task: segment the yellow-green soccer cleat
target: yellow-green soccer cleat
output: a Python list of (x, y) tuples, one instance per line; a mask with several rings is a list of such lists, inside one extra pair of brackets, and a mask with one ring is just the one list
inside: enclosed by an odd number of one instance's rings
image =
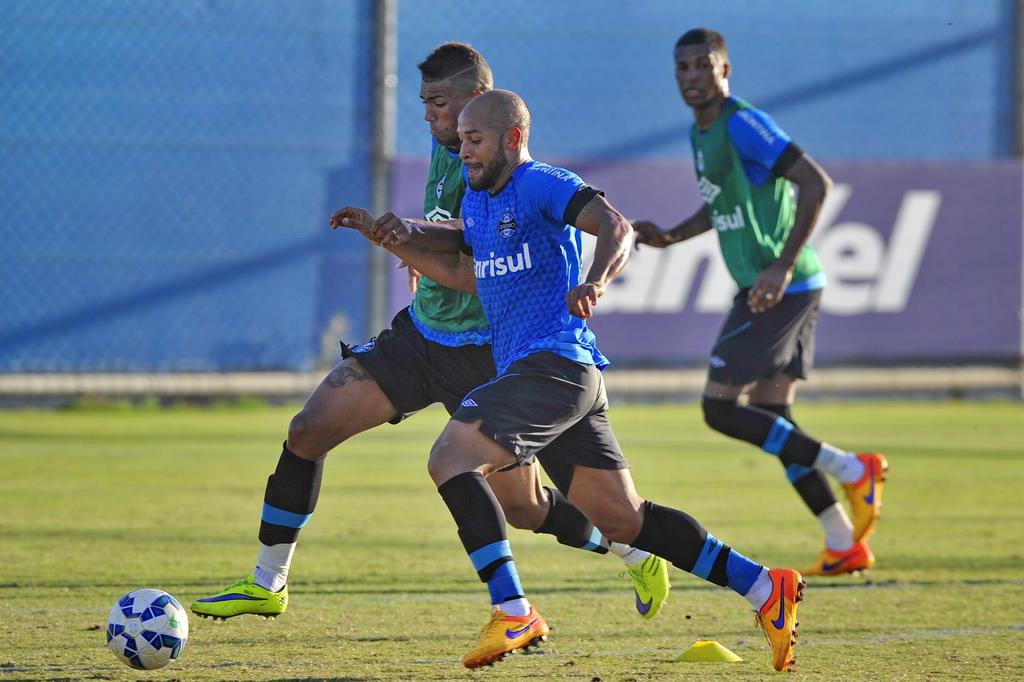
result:
[(272, 592), (255, 583), (254, 575), (250, 574), (245, 578), (237, 582), (213, 596), (196, 600), (190, 606), (191, 611), (199, 616), (221, 620), (244, 614), (258, 615), (267, 618), (275, 618), (286, 610), (288, 602), (288, 591), (286, 586), (277, 592)]
[(546, 640), (550, 628), (542, 617), (532, 605), (530, 613), (523, 617), (510, 616), (497, 607), (493, 607), (490, 619), (481, 631), (479, 643), (463, 656), (463, 665), (468, 668), (475, 668), (492, 664), (519, 650), (527, 650)]
[(805, 584), (800, 573), (791, 569), (771, 569), (770, 574), (773, 584), (772, 595), (755, 615), (756, 621), (764, 633), (772, 650), (772, 666), (777, 671), (791, 670), (796, 662), (793, 653), (798, 635), (797, 606), (803, 598)]
[(654, 618), (666, 602), (671, 587), (668, 577), (667, 561), (653, 554), (637, 565), (627, 567), (627, 572), (633, 582), (636, 608), (641, 616), (648, 619)]

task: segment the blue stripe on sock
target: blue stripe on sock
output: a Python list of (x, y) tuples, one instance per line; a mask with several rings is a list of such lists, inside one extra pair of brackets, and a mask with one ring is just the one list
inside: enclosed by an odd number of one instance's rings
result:
[(775, 420), (763, 445), (762, 449), (766, 452), (773, 455), (779, 455), (786, 443), (794, 427), (792, 423), (780, 416), (775, 419)]
[(708, 533), (700, 554), (691, 572), (698, 577), (706, 580), (710, 574), (716, 559), (722, 549), (723, 544), (710, 533)]
[(747, 594), (750, 590), (764, 567), (754, 562), (732, 549), (726, 561), (727, 586), (741, 595)]
[(791, 483), (795, 484), (804, 477), (813, 472), (814, 468), (796, 464), (788, 464), (785, 469), (787, 477)]
[(603, 536), (597, 527), (593, 527), (590, 539), (582, 548), (582, 549), (590, 551), (595, 551), (602, 548)]
[(499, 566), (487, 584), (492, 604), (500, 604), (514, 597), (525, 596), (514, 561), (510, 560)]
[(474, 551), (469, 556), (475, 570), (479, 572), (495, 561), (504, 557), (511, 557), (512, 555), (509, 543), (506, 539), (485, 546)]
[(310, 520), (313, 514), (299, 514), (286, 511), (272, 506), (265, 502), (263, 508), (262, 517), (262, 521), (270, 524), (292, 528), (303, 528)]

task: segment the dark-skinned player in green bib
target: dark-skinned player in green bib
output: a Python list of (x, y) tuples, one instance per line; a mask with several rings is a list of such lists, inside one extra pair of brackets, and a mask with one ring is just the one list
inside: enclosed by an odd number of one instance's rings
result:
[[(491, 333), (478, 298), (421, 277), (412, 304), (398, 313), (388, 328), (367, 343), (351, 347), (342, 344), (342, 361), (327, 375), (289, 425), (288, 435), (275, 471), (267, 481), (259, 534), (260, 545), (254, 569), (248, 576), (216, 594), (193, 602), (190, 609), (200, 616), (222, 619), (245, 614), (275, 617), (285, 611), (288, 602), (287, 577), (300, 529), (310, 521), (318, 498), (326, 454), (351, 437), (388, 422), (394, 424), (439, 401), (451, 414), (458, 410), (465, 394), (495, 378), (496, 370), (490, 345)], [(515, 468), (491, 476), (490, 483), (509, 525), (555, 536), (560, 543), (600, 554), (612, 552), (621, 558), (633, 583), (635, 608), (645, 619), (654, 617), (665, 602), (670, 588), (664, 559), (620, 543), (609, 542), (565, 497), (573, 473), (553, 446), (548, 456), (537, 455), (556, 487), (542, 487), (536, 465)], [(432, 155), (424, 196), (424, 219), (431, 222), (457, 220), (465, 191), (464, 168), (458, 153), (457, 119), (465, 104), (494, 85), (488, 62), (470, 45), (447, 42), (434, 50), (419, 67), (422, 76), (421, 95), (432, 138)], [(341, 227), (341, 214), (369, 226), (376, 219), (363, 209), (347, 208), (335, 213), (330, 225)]]
[[(813, 361), (815, 327), (825, 275), (817, 255), (807, 242), (831, 182), (821, 167), (783, 132), (771, 117), (728, 92), (731, 67), (724, 37), (709, 29), (694, 29), (681, 36), (674, 47), (675, 72), (680, 94), (696, 118), (689, 134), (703, 207), (667, 232), (648, 220), (635, 223), (639, 243), (664, 248), (713, 229), (717, 233), (722, 255), (739, 291), (710, 354), (708, 378), (701, 403), (706, 421), (716, 431), (754, 444), (780, 460), (789, 479), (825, 531), (825, 548), (814, 563), (801, 571), (803, 575), (835, 575), (870, 569), (876, 561), (867, 543), (879, 517), (888, 462), (880, 453), (852, 453), (813, 439), (797, 426), (791, 414), (798, 379), (805, 379)], [(826, 474), (840, 483), (852, 510), (853, 521), (833, 494)], [(748, 405), (738, 403), (744, 392), (750, 397)]]

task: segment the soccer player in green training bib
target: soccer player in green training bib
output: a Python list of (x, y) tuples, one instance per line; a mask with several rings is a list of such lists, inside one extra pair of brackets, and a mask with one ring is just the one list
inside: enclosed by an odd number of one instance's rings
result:
[[(825, 548), (813, 565), (802, 570), (803, 575), (837, 575), (871, 568), (876, 560), (866, 542), (879, 517), (888, 462), (880, 453), (851, 453), (808, 437), (795, 423), (791, 414), (797, 380), (806, 378), (813, 362), (814, 334), (822, 288), (827, 284), (818, 256), (807, 242), (831, 182), (826, 173), (781, 130), (770, 116), (729, 93), (728, 79), (731, 71), (726, 42), (719, 32), (695, 28), (678, 39), (674, 51), (676, 80), (683, 99), (696, 118), (689, 134), (703, 207), (667, 232), (647, 220), (635, 223), (639, 243), (663, 248), (715, 229), (726, 266), (740, 289), (711, 352), (702, 406), (707, 425), (725, 435), (752, 443), (781, 460), (788, 478), (825, 530)], [(825, 474), (838, 480), (853, 511), (852, 521), (834, 495)], [(747, 406), (737, 401), (744, 392), (750, 397)], [(794, 202), (793, 185), (799, 192)]]
[[(491, 334), (478, 297), (441, 286), (425, 277), (421, 279), (412, 305), (398, 313), (390, 326), (371, 341), (355, 347), (342, 346), (342, 361), (327, 375), (289, 425), (288, 435), (275, 471), (267, 481), (259, 534), (260, 547), (253, 573), (216, 594), (193, 602), (190, 609), (198, 615), (222, 619), (245, 614), (274, 617), (284, 612), (288, 604), (287, 577), (300, 529), (311, 519), (318, 497), (326, 455), (348, 438), (388, 422), (393, 424), (434, 403), (441, 402), (450, 414), (458, 410), (465, 394), (495, 378), (496, 370), (490, 344)], [(536, 466), (521, 467), (492, 476), (491, 486), (510, 525), (555, 536), (560, 543), (601, 554), (613, 552), (624, 561), (633, 584), (636, 609), (647, 619), (655, 616), (668, 597), (669, 583), (664, 559), (619, 543), (611, 543), (565, 498), (572, 472), (554, 445), (537, 457), (557, 486), (553, 489), (541, 486)], [(419, 67), (422, 77), (421, 94), (432, 137), (432, 158), (425, 189), (424, 217), (431, 222), (458, 218), (465, 187), (463, 165), (456, 151), (459, 145), (457, 122), (463, 107), (476, 96), (494, 87), (488, 62), (470, 45), (448, 42), (435, 49)], [(375, 219), (364, 210), (348, 208), (331, 217), (332, 227), (341, 227), (341, 214), (373, 223)]]

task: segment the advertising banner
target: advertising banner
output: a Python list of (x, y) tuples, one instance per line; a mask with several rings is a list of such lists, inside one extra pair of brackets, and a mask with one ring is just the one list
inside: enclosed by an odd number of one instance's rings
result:
[[(1022, 356), (1022, 169), (1020, 163), (838, 162), (824, 164), (835, 182), (811, 240), (822, 259), (828, 279), (817, 336), (817, 359), (826, 362), (899, 362), (957, 360), (1005, 360)], [(618, 364), (703, 362), (736, 292), (719, 253), (716, 234), (710, 233), (663, 250), (641, 247), (601, 301), (592, 324), (604, 352)], [(631, 219), (651, 219), (668, 229), (700, 207), (692, 165), (668, 160), (562, 163), (582, 176), (586, 182), (605, 191), (610, 201)], [(394, 207), (403, 215), (421, 215), (425, 164), (419, 160), (396, 163)], [(395, 310), (409, 302), (407, 280), (402, 270), (394, 276), (391, 298)]]

